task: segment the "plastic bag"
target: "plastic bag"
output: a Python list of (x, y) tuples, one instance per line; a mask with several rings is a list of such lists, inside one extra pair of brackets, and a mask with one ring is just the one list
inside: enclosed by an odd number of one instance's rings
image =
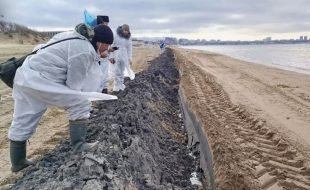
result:
[(97, 25), (97, 18), (92, 15), (86, 10), (84, 12), (84, 22), (88, 27), (93, 28)]

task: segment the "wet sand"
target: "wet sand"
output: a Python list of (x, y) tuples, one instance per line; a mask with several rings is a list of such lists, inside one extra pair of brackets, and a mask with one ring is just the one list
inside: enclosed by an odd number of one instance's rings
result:
[(245, 62), (222, 55), (196, 50), (175, 49), (175, 56), (181, 75), (180, 88), (192, 110), (204, 125), (204, 135), (208, 137), (208, 142), (211, 147), (214, 166), (213, 166), (216, 184), (219, 189), (284, 189), (310, 189), (309, 149), (310, 141), (310, 76)]

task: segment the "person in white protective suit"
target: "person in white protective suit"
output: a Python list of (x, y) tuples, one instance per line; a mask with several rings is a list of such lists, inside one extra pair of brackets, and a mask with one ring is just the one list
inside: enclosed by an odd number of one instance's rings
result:
[[(102, 72), (100, 90), (101, 92), (106, 94), (108, 93), (109, 77), (109, 68), (110, 62), (108, 56), (109, 58), (109, 52), (113, 52), (114, 50), (111, 48), (109, 48), (109, 49), (105, 51), (100, 59), (100, 68)], [(109, 21), (109, 17), (105, 15), (98, 15), (97, 18), (97, 25), (104, 25), (108, 26)]]
[(100, 100), (117, 99), (115, 96), (103, 94), (95, 92), (83, 92), (82, 89), (86, 77), (89, 77), (89, 71), (93, 71), (92, 67), (97, 67), (100, 54), (108, 49), (109, 45), (113, 43), (113, 33), (109, 27), (101, 25), (94, 28), (94, 35), (91, 42), (87, 38), (76, 31), (65, 32), (55, 35), (47, 44), (69, 38), (76, 37), (81, 39), (74, 39), (61, 42), (40, 50), (35, 54), (27, 58), (22, 66), (17, 71), (14, 79), (13, 96), (15, 102), (14, 109), (13, 120), (7, 136), (10, 140), (10, 155), (12, 166), (11, 171), (16, 172), (34, 163), (26, 158), (26, 142), (34, 133), (40, 119), (46, 110), (48, 106), (56, 106), (64, 108), (69, 114), (70, 135), (72, 148), (74, 153), (88, 150), (96, 146), (99, 142), (90, 143), (86, 143), (86, 129), (91, 107), (90, 99)]
[(116, 92), (120, 91), (125, 89), (124, 80), (124, 75), (128, 75), (132, 81), (135, 77), (135, 75), (131, 68), (132, 62), (132, 42), (130, 30), (128, 25), (126, 24), (122, 24), (124, 25), (118, 27), (116, 33), (114, 41), (112, 45), (114, 47), (118, 47), (118, 50), (111, 53), (111, 57), (115, 60), (115, 68), (114, 73), (115, 71), (114, 82), (113, 91)]
[[(92, 67), (89, 68), (87, 75), (84, 80), (83, 83), (81, 90), (81, 91), (86, 92), (101, 92), (101, 84), (102, 72), (100, 72), (100, 58), (97, 53), (96, 55), (98, 58), (98, 64), (93, 64)], [(75, 28), (75, 31), (91, 41), (93, 36), (94, 36), (94, 30), (90, 27), (83, 23), (79, 23)], [(104, 53), (100, 53), (101, 57)]]

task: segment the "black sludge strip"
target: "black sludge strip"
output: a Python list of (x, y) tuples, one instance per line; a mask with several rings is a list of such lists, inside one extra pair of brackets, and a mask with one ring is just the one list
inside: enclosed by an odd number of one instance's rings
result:
[(100, 101), (96, 103), (96, 109), (91, 116), (88, 134), (88, 140), (96, 140), (100, 141), (98, 148), (94, 150), (73, 155), (68, 140), (49, 153), (33, 167), (28, 168), (23, 177), (17, 181), (13, 189), (112, 189), (198, 189), (198, 186), (192, 184), (190, 180), (192, 172), (199, 170), (199, 153), (194, 153), (195, 156), (191, 156), (190, 151), (187, 147), (187, 137), (180, 110), (178, 99), (178, 88), (179, 74), (173, 63), (171, 51), (169, 49), (163, 54), (152, 62), (149, 69), (136, 75), (135, 80), (126, 82), (126, 90), (118, 94), (119, 100), (107, 102)]

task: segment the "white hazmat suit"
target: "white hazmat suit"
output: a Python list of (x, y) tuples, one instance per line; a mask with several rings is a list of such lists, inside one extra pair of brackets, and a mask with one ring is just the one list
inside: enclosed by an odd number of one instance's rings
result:
[[(15, 101), (13, 119), (8, 136), (12, 141), (24, 141), (30, 138), (35, 131), (38, 123), (48, 106), (56, 106), (61, 107), (69, 112), (69, 120), (87, 119), (90, 115), (90, 100), (99, 100), (117, 99), (117, 97), (109, 95), (93, 92), (89, 92), (99, 88), (100, 82), (95, 73), (100, 71), (98, 63), (99, 57), (97, 53), (91, 44), (86, 38), (74, 31), (70, 32), (65, 32), (54, 36), (47, 44), (57, 41), (73, 37), (78, 37), (85, 40), (76, 39), (65, 41), (40, 50), (35, 54), (27, 58), (22, 66), (17, 70), (14, 81), (13, 93), (13, 97)], [(91, 89), (85, 89), (85, 86), (91, 86)]]
[(108, 57), (104, 58), (100, 58), (100, 67), (102, 76), (101, 77), (101, 82), (100, 87), (101, 91), (104, 89), (108, 89), (109, 81), (109, 66), (110, 62), (108, 58)]
[(113, 91), (125, 90), (124, 79), (125, 74), (130, 77), (132, 81), (135, 77), (135, 75), (131, 68), (130, 63), (131, 61), (132, 63), (132, 40), (130, 36), (126, 37), (125, 38), (122, 34), (122, 28), (120, 25), (117, 30), (117, 34), (115, 35), (114, 42), (113, 41), (112, 47), (117, 47), (120, 49), (113, 51), (115, 52), (111, 53), (111, 57), (115, 59), (115, 63), (114, 74), (115, 72), (114, 79), (114, 84)]

